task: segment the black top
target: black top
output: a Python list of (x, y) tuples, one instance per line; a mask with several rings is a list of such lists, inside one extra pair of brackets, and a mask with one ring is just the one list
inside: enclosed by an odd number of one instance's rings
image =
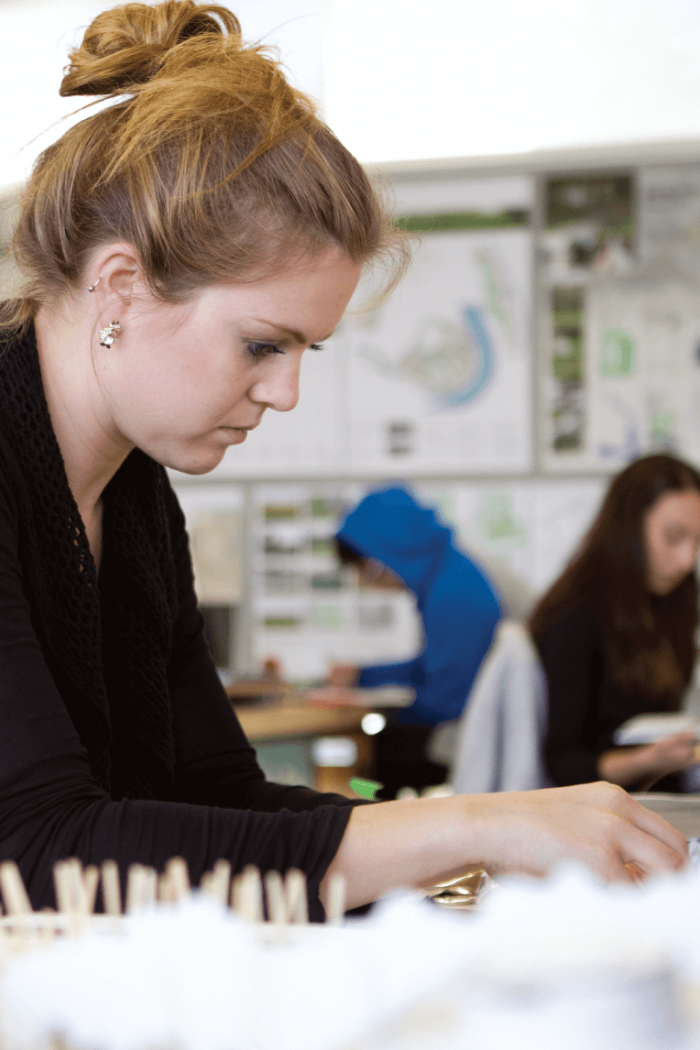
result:
[(85, 864), (116, 859), (123, 877), (129, 864), (137, 862), (161, 869), (172, 855), (185, 857), (194, 883), (221, 857), (229, 859), (235, 873), (251, 862), (263, 870), (299, 867), (307, 875), (311, 917), (323, 917), (317, 888), (341, 841), (354, 803), (342, 797), (267, 783), (223, 689), (211, 660), (194, 591), (184, 519), (163, 469), (138, 451), (131, 454), (104, 493), (103, 556), (99, 576), (70, 490), (44, 398), (35, 344), (32, 336), (4, 347), (0, 359), (0, 814), (0, 858), (17, 861), (35, 908), (54, 904), (51, 869), (54, 861), (75, 855)]
[[(606, 647), (602, 632), (594, 616), (583, 606), (563, 614), (547, 631), (538, 646), (547, 678), (549, 713), (545, 750), (545, 756), (549, 774), (555, 783), (562, 786), (592, 781), (600, 779), (596, 766), (598, 757), (613, 746), (613, 732), (628, 719), (641, 714), (668, 712), (668, 707), (662, 702), (638, 696), (624, 696), (613, 682), (606, 654)], [(666, 777), (656, 785), (655, 790), (680, 790), (680, 777)]]

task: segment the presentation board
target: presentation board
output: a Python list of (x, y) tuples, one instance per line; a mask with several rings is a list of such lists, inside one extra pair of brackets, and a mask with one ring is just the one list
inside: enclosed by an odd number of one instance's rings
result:
[(700, 164), (641, 166), (614, 173), (577, 174), (545, 180), (545, 210), (538, 275), (541, 342), (547, 363), (541, 374), (545, 418), (542, 466), (548, 471), (617, 471), (632, 459), (649, 452), (669, 451), (700, 463)]

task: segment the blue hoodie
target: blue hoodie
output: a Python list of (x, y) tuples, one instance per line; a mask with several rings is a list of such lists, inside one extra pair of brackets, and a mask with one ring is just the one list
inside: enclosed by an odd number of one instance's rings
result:
[(346, 517), (336, 535), (341, 542), (363, 556), (379, 560), (396, 573), (415, 596), (424, 631), (424, 648), (418, 656), (406, 662), (363, 668), (359, 680), (359, 686), (372, 687), (392, 684), (409, 685), (416, 689), (415, 703), (400, 713), (400, 722), (430, 725), (459, 717), (501, 614), (498, 598), (487, 577), (475, 563), (455, 546), (451, 530), (439, 521), (432, 509), (419, 504), (406, 488), (392, 487), (370, 493)]

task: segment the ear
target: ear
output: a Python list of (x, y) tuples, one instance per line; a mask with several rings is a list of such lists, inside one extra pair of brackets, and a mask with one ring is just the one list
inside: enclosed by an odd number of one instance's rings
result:
[(142, 266), (136, 249), (126, 241), (103, 246), (95, 252), (86, 272), (88, 280), (88, 291), (92, 288), (92, 293), (100, 312), (110, 309), (116, 318), (123, 316), (145, 285)]

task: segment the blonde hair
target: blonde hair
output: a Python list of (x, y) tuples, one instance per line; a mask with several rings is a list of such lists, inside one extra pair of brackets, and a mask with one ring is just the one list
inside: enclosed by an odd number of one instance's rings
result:
[(288, 83), (277, 60), (262, 46), (242, 44), (239, 21), (225, 7), (186, 0), (167, 0), (154, 6), (132, 2), (97, 15), (79, 47), (71, 51), (60, 94), (113, 96), (114, 104), (78, 122), (38, 158), (24, 196), (11, 250), (25, 278), (19, 297), (3, 305), (0, 321), (5, 329), (25, 328), (43, 305), (61, 300), (83, 282), (90, 255), (102, 244), (123, 240), (135, 246), (152, 293), (164, 301), (180, 301), (206, 285), (278, 271), (303, 254), (337, 246), (356, 262), (384, 261), (391, 285), (398, 280), (408, 260), (407, 241), (392, 224), (381, 196), (357, 161), (320, 120), (312, 101)]

